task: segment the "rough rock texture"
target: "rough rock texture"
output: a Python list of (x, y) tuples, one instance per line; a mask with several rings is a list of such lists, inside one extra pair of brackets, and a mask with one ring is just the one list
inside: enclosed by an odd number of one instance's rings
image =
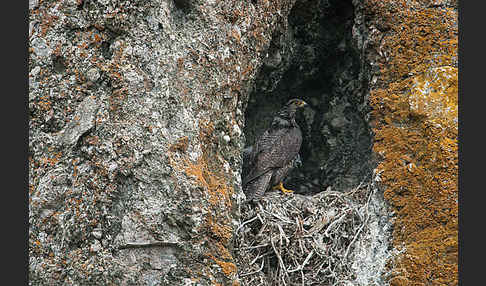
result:
[(396, 1), (366, 0), (361, 3), (357, 12), (362, 24), (356, 32), (367, 35), (364, 40), (365, 60), (372, 65), (370, 88), (370, 99), (373, 109), (374, 151), (381, 156), (377, 170), (381, 175), (385, 198), (394, 212), (393, 245), (400, 253), (389, 264), (391, 272), (387, 279), (391, 285), (458, 285), (458, 247), (458, 158), (457, 147), (458, 141), (457, 92), (458, 88), (457, 55), (458, 28), (457, 1)]
[(248, 100), (247, 90), (261, 63), (261, 53), (269, 46), (273, 30), (284, 21), (294, 1), (204, 1), (194, 0), (126, 1), (120, 0), (86, 1), (67, 0), (63, 1), (29, 1), (29, 32), (29, 202), (29, 277), (31, 285), (187, 285), (236, 284), (236, 269), (231, 251), (232, 232), (236, 223), (234, 209), (240, 189), (240, 175), (244, 103)]
[[(302, 195), (295, 198), (279, 195), (266, 198), (270, 205), (283, 207), (294, 199), (308, 202), (318, 208), (316, 215), (335, 209), (342, 215), (328, 220), (321, 227), (340, 226), (347, 236), (332, 235), (338, 242), (325, 241), (334, 251), (330, 265), (340, 265), (328, 281), (344, 285), (457, 285), (457, 1), (301, 0), (220, 0), (157, 0), (149, 1), (101, 0), (29, 1), (29, 285), (243, 285), (249, 276), (237, 277), (256, 269), (234, 245), (235, 231), (258, 210), (241, 204), (241, 152), (266, 125), (266, 119), (290, 97), (301, 97), (312, 105), (298, 121), (305, 133), (300, 165), (287, 183)], [(345, 196), (362, 182), (374, 188), (370, 199), (326, 205), (321, 201), (334, 193)], [(306, 217), (304, 208), (293, 210), (296, 216)], [(351, 207), (355, 215), (339, 212)], [(255, 275), (268, 280), (265, 272)]]

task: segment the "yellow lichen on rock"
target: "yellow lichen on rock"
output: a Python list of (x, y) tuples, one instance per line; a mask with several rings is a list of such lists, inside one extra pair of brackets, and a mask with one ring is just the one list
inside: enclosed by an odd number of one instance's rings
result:
[(393, 246), (403, 251), (390, 262), (391, 274), (388, 278), (390, 285), (458, 285), (457, 273), (458, 197), (458, 123), (457, 18), (457, 12), (454, 1), (446, 5), (433, 7), (426, 1), (381, 1), (369, 0), (365, 2), (366, 12), (370, 17), (369, 27), (378, 27), (382, 34), (375, 39), (377, 59), (380, 70), (376, 75), (378, 80), (371, 87), (370, 103), (373, 109), (374, 151), (382, 157), (377, 168), (385, 191), (384, 196), (395, 212)]
[(427, 117), (427, 120), (444, 128), (448, 127), (457, 128), (458, 118), (458, 97), (457, 99), (458, 73), (457, 68), (448, 66), (433, 68), (426, 72), (417, 76), (413, 77), (413, 85), (410, 92), (409, 101), (411, 112)]
[(219, 156), (213, 154), (213, 158), (209, 158), (208, 151), (214, 139), (212, 136), (214, 130), (211, 122), (200, 124), (199, 138), (205, 145), (201, 147), (203, 153), (194, 160), (190, 158), (186, 152), (189, 145), (189, 141), (187, 137), (180, 138), (173, 145), (169, 146), (169, 160), (170, 164), (176, 171), (181, 173), (190, 178), (197, 191), (200, 191), (202, 196), (208, 202), (201, 202), (205, 214), (202, 219), (203, 223), (197, 227), (197, 231), (208, 233), (205, 239), (209, 252), (204, 254), (219, 266), (219, 270), (233, 283), (236, 282), (236, 268), (233, 257), (228, 248), (232, 235), (233, 231), (231, 222), (225, 213), (231, 212), (232, 205), (232, 197), (234, 193), (233, 187), (228, 184), (228, 177), (223, 170), (224, 160)]

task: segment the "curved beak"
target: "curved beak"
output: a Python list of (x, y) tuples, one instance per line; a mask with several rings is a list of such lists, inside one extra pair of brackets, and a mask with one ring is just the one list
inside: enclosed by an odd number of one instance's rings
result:
[(305, 101), (301, 100), (299, 103), (299, 107), (304, 107), (308, 105)]

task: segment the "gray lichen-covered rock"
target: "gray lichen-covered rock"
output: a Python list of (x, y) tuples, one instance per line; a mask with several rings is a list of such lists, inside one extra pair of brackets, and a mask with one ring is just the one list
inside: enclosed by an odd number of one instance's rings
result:
[(97, 102), (92, 96), (88, 96), (79, 104), (74, 115), (73, 119), (66, 127), (60, 138), (60, 143), (68, 145), (74, 145), (82, 135), (91, 129), (94, 125), (95, 114), (97, 110), (98, 106)]
[[(257, 272), (258, 265), (243, 258), (264, 255), (255, 251), (246, 256), (238, 243), (237, 228), (256, 240), (242, 243), (251, 248), (260, 240), (266, 243), (280, 228), (274, 215), (286, 212), (291, 219), (313, 217), (312, 225), (320, 228), (304, 239), (302, 222), (284, 229), (286, 235), (308, 242), (319, 237), (319, 247), (337, 250), (328, 256), (300, 253), (299, 261), (280, 256), (285, 264), (303, 268), (286, 274), (283, 281), (301, 283), (304, 268), (328, 260), (329, 269), (305, 269), (306, 279), (314, 273), (326, 273), (325, 282), (345, 281), (354, 285), (380, 284), (389, 252), (389, 212), (378, 187), (379, 175), (373, 174), (374, 160), (371, 150), (372, 136), (370, 129), (367, 85), (373, 68), (362, 55), (368, 37), (360, 1), (343, 0), (223, 0), (156, 0), (150, 1), (102, 0), (96, 1), (65, 0), (61, 1), (29, 1), (29, 285), (241, 285), (259, 285), (259, 281), (271, 281), (274, 272), (284, 268), (270, 254), (265, 254), (269, 262)], [(245, 204), (241, 186), (242, 158), (275, 110), (292, 97), (302, 98), (311, 106), (298, 121), (305, 135), (296, 169), (285, 183), (300, 194), (294, 197), (274, 194), (265, 198), (264, 208)], [(246, 219), (253, 219), (258, 213), (272, 228), (260, 230), (264, 238), (243, 225)], [(293, 252), (291, 248), (274, 252), (283, 255)], [(331, 235), (335, 244), (327, 240)]]
[(230, 285), (238, 282), (231, 244), (239, 193), (244, 103), (248, 100), (248, 89), (262, 63), (263, 53), (268, 48), (274, 30), (284, 22), (293, 4), (292, 0), (270, 1), (172, 1), (168, 0), (142, 1), (81, 1), (68, 0), (64, 1), (29, 1), (29, 279), (31, 285)]

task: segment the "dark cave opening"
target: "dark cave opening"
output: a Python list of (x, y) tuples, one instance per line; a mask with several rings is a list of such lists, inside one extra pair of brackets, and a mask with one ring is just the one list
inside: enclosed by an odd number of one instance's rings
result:
[(299, 0), (294, 6), (288, 18), (288, 25), (283, 25), (275, 31), (269, 48), (251, 91), (245, 115), (245, 125), (244, 132), (247, 146), (252, 146), (255, 140), (270, 124), (274, 114), (286, 102), (292, 98), (301, 98), (310, 105), (297, 115), (296, 119), (303, 132), (303, 140), (300, 153), (302, 163), (287, 176), (285, 186), (301, 194), (315, 194), (331, 186), (333, 190), (342, 191), (349, 189), (370, 178), (374, 165), (372, 158), (372, 133), (367, 119), (370, 109), (366, 99), (367, 88), (365, 79), (368, 67), (364, 66), (360, 57), (360, 51), (353, 39), (354, 7), (351, 0)]

